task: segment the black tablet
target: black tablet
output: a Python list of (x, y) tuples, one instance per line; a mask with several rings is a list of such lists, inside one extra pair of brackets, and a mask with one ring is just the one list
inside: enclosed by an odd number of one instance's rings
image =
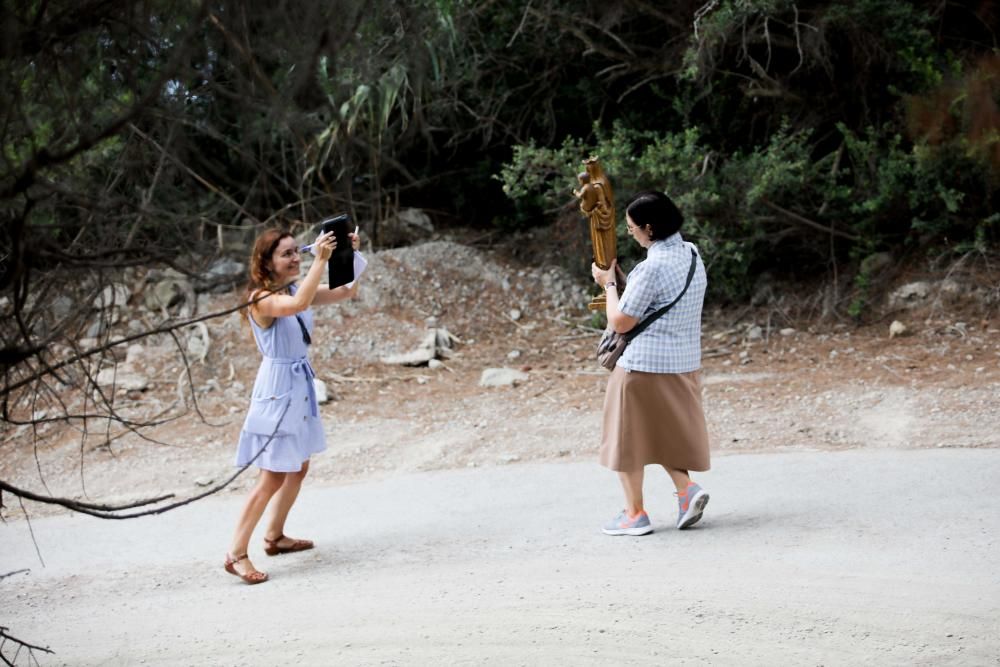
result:
[(333, 232), (337, 245), (328, 261), (329, 285), (330, 289), (352, 282), (354, 278), (354, 254), (349, 233), (353, 231), (350, 227), (351, 220), (349, 214), (342, 214), (337, 216), (323, 220), (320, 224), (321, 232)]

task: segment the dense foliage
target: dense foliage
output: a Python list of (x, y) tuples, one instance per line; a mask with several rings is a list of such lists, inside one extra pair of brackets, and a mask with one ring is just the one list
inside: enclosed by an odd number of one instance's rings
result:
[[(689, 218), (688, 234), (700, 243), (712, 264), (715, 294), (743, 298), (764, 270), (806, 277), (837, 264), (850, 269), (855, 288), (844, 304), (855, 315), (864, 308), (872, 258), (913, 253), (944, 255), (995, 248), (1000, 214), (997, 186), (1000, 175), (1000, 60), (991, 26), (998, 25), (996, 3), (907, 3), (879, 0), (804, 4), (777, 0), (769, 2), (710, 2), (694, 9), (690, 30), (675, 31), (677, 42), (658, 47), (651, 14), (646, 32), (629, 30), (625, 19), (602, 26), (622, 36), (634, 58), (622, 56), (630, 72), (659, 47), (663, 62), (676, 63), (674, 69), (646, 78), (639, 87), (611, 81), (604, 89), (618, 94), (618, 107), (595, 122), (591, 131), (567, 135), (558, 143), (527, 142), (516, 147), (501, 176), (506, 192), (527, 211), (543, 211), (563, 199), (584, 154), (599, 154), (610, 172), (621, 204), (638, 189), (660, 187), (676, 198)], [(594, 71), (609, 71), (615, 64), (593, 50)], [(672, 32), (661, 22), (657, 27), (661, 34)]]
[(22, 295), (45, 290), (38, 277), (56, 266), (95, 270), (111, 264), (173, 262), (182, 251), (218, 247), (275, 220), (307, 220), (349, 209), (378, 243), (381, 223), (404, 205), (426, 208), (443, 224), (516, 227), (547, 225), (568, 202), (581, 158), (600, 154), (623, 203), (636, 188), (661, 187), (680, 201), (691, 222), (687, 232), (706, 249), (717, 295), (741, 298), (764, 269), (805, 276), (829, 266), (859, 267), (873, 253), (962, 253), (996, 246), (998, 216), (1000, 61), (995, 34), (1000, 2), (720, 0), (689, 2), (519, 0), (505, 3), (464, 0), (341, 0), (325, 3), (282, 0), (254, 7), (231, 1), (38, 2), (23, 0), (5, 4), (0, 25), (0, 75), (4, 89), (0, 209), (4, 221), (0, 288)]

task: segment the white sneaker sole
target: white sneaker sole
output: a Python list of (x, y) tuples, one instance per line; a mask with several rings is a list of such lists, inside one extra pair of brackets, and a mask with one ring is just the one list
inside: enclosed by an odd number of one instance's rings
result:
[(710, 497), (708, 493), (703, 490), (699, 490), (692, 499), (689, 505), (688, 511), (682, 516), (678, 522), (677, 529), (684, 529), (688, 528), (696, 523), (701, 519), (704, 509), (708, 502)]
[(653, 529), (651, 525), (646, 526), (622, 529), (614, 529), (602, 528), (602, 532), (607, 535), (616, 536), (626, 535), (631, 536), (639, 536), (651, 533)]

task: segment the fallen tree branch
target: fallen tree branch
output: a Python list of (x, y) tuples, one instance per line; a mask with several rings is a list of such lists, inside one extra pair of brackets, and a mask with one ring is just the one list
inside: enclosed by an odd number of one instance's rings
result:
[(238, 470), (226, 480), (218, 485), (201, 493), (165, 506), (142, 511), (123, 514), (115, 512), (158, 503), (174, 497), (174, 493), (118, 505), (99, 504), (83, 502), (71, 499), (40, 495), (14, 486), (0, 479), (0, 506), (2, 506), (2, 492), (7, 491), (21, 499), (27, 499), (42, 503), (61, 506), (76, 512), (106, 519), (122, 520), (164, 513), (191, 503), (214, 494), (228, 486), (252, 465), (263, 453), (274, 438), (289, 407), (286, 403), (272, 432), (267, 440), (249, 462)]
[(838, 230), (832, 227), (828, 227), (807, 218), (799, 214), (784, 208), (765, 199), (760, 200), (770, 208), (802, 224), (826, 233), (856, 242), (860, 240), (859, 236)]
[(8, 395), (20, 388), (46, 375), (52, 374), (56, 371), (69, 365), (115, 347), (154, 335), (164, 333), (168, 334), (175, 330), (201, 322), (233, 313), (258, 302), (274, 293), (279, 292), (289, 287), (293, 281), (272, 291), (261, 290), (261, 295), (256, 298), (228, 309), (189, 319), (117, 339), (78, 353), (71, 357), (54, 364), (45, 364), (44, 368), (29, 376), (0, 389), (0, 398)]
[(45, 653), (54, 654), (54, 651), (46, 647), (36, 646), (14, 637), (8, 633), (9, 628), (0, 625), (0, 659), (7, 665), (13, 666), (15, 663), (11, 660), (7, 659), (4, 654), (4, 648), (9, 641), (19, 646), (13, 659), (15, 659), (22, 649), (27, 649), (29, 654), (29, 658), (34, 660), (36, 665), (38, 662), (31, 653), (34, 651), (40, 651)]

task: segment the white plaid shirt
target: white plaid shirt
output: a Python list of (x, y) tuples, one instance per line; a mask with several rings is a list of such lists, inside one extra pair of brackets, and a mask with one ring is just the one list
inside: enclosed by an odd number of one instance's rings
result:
[[(701, 315), (707, 280), (704, 264), (698, 255), (694, 274), (687, 291), (674, 306), (630, 342), (617, 363), (622, 369), (656, 373), (684, 373), (698, 370), (701, 365)], [(619, 310), (623, 313), (641, 320), (672, 301), (683, 290), (691, 262), (691, 250), (696, 248), (693, 244), (685, 242), (679, 232), (667, 238), (654, 242), (647, 252), (647, 258), (636, 265), (628, 275), (626, 288), (619, 302)]]

